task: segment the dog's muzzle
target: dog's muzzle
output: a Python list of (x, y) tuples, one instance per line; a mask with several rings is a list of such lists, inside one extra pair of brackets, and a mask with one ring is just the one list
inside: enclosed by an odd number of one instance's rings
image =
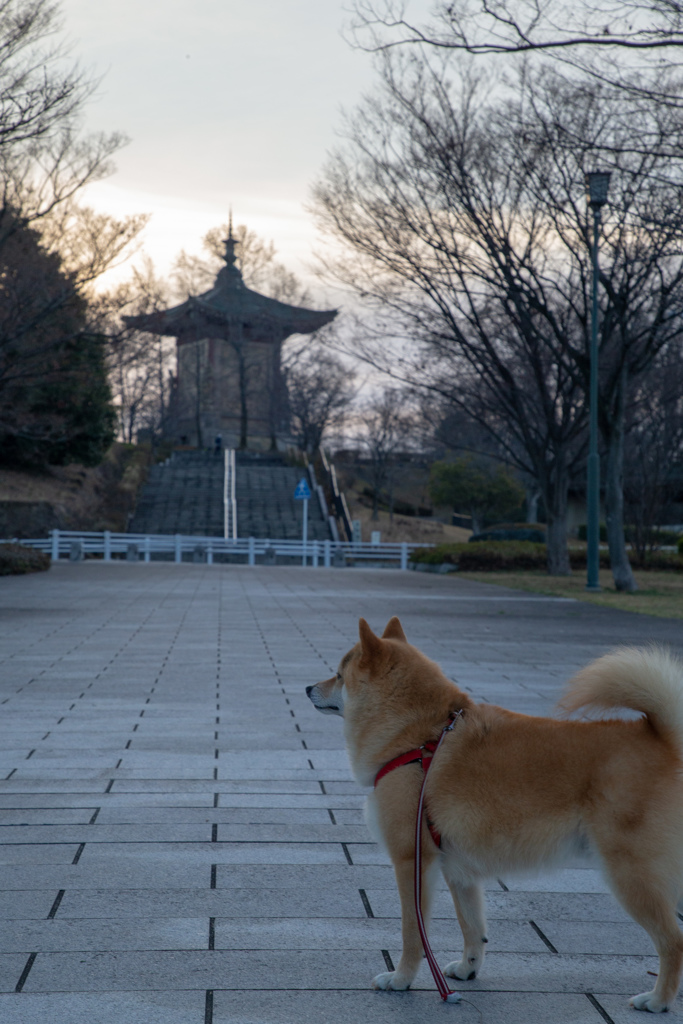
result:
[(307, 695), (314, 705), (321, 713), (334, 714), (341, 714), (341, 710), (338, 704), (334, 704), (322, 696), (316, 685), (312, 685), (305, 688)]

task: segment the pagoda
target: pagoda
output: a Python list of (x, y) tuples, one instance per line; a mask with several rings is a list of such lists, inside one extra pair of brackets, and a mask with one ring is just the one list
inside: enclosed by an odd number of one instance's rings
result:
[(128, 326), (138, 330), (177, 338), (177, 372), (169, 426), (166, 433), (176, 444), (202, 448), (213, 444), (219, 434), (225, 447), (275, 448), (289, 437), (288, 402), (281, 367), (281, 346), (291, 334), (312, 334), (334, 319), (337, 310), (316, 310), (289, 305), (246, 288), (236, 261), (232, 222), (225, 242), (224, 263), (211, 289), (168, 309), (125, 318)]

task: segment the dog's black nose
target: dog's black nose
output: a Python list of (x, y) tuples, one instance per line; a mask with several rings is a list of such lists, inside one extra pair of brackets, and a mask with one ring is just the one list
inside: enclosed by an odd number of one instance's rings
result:
[(313, 687), (313, 685), (306, 687), (306, 693), (309, 697)]

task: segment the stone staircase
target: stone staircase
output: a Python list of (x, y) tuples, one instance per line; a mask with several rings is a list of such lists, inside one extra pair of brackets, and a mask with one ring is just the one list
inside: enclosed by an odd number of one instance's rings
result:
[(140, 495), (135, 513), (128, 526), (128, 532), (139, 533), (223, 536), (224, 511), (223, 506), (223, 485), (224, 463), (223, 456), (206, 451), (179, 451), (165, 463), (153, 466), (147, 482)]
[[(207, 451), (176, 451), (167, 462), (152, 467), (148, 481), (140, 495), (135, 513), (128, 526), (128, 532), (135, 533), (223, 536), (224, 522), (223, 491), (224, 458)], [(302, 502), (293, 498), (296, 484), (306, 472), (301, 468), (287, 466), (278, 454), (237, 453), (236, 462), (237, 536), (279, 539), (299, 539), (302, 531)], [(313, 494), (308, 504), (308, 536), (310, 540), (330, 539), (329, 525), (322, 514), (317, 496)]]
[[(299, 539), (302, 534), (302, 501), (294, 499), (293, 495), (298, 481), (307, 474), (303, 468), (287, 466), (282, 458), (275, 453), (261, 456), (255, 454), (238, 452), (236, 458), (236, 484), (237, 528), (238, 536), (279, 539)], [(317, 496), (313, 494), (308, 503), (308, 540), (330, 540), (330, 528), (322, 514)]]

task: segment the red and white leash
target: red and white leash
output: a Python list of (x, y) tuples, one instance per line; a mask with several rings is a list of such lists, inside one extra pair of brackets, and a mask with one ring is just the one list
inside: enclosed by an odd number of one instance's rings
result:
[(449, 1003), (458, 1003), (461, 999), (460, 994), (451, 990), (445, 977), (434, 955), (429, 942), (423, 918), (421, 907), (421, 842), (424, 793), (428, 771), (445, 736), (448, 732), (452, 731), (458, 719), (462, 714), (462, 708), (455, 713), (453, 718), (444, 729), (432, 757), (424, 767), (422, 784), (419, 797), (416, 820), (415, 839), (414, 880), (414, 889), (415, 907), (419, 931), (426, 958), (442, 1000)]

